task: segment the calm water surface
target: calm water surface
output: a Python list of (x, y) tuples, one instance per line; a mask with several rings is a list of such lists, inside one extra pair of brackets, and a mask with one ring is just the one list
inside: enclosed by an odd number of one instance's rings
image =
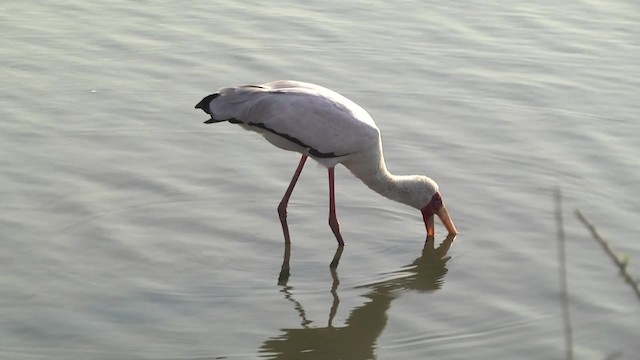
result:
[[(568, 277), (576, 359), (602, 359), (617, 353), (620, 359), (635, 359), (640, 351), (640, 303), (572, 212), (580, 207), (616, 249), (630, 258), (629, 272), (640, 276), (638, 136), (640, 68), (640, 9), (636, 1), (518, 2), (354, 2), (334, 1), (268, 4), (259, 1), (167, 2), (3, 2), (0, 6), (0, 224), (0, 304), (0, 358), (13, 359), (507, 359), (562, 359), (564, 355), (552, 189), (562, 188), (568, 257)], [(389, 170), (399, 174), (424, 173), (437, 180), (461, 234), (452, 242), (439, 232), (435, 243), (426, 243), (419, 212), (371, 192), (341, 166), (337, 171), (338, 214), (347, 245), (336, 273), (327, 268), (337, 246), (327, 223), (327, 171), (311, 164), (304, 171), (290, 204), (291, 278), (278, 284), (277, 278), (283, 258), (283, 240), (275, 208), (296, 166), (298, 155), (275, 149), (259, 137), (230, 124), (204, 125), (205, 116), (192, 108), (202, 97), (223, 86), (283, 79), (313, 81), (341, 92), (368, 109), (382, 130)]]

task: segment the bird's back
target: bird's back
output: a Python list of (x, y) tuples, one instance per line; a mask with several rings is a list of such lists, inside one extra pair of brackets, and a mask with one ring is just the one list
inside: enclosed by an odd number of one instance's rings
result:
[[(210, 115), (216, 120), (227, 120), (241, 125), (245, 128), (263, 133), (267, 139), (278, 146), (285, 148), (269, 137), (277, 136), (287, 141), (314, 150), (309, 155), (318, 158), (340, 157), (364, 151), (376, 145), (379, 139), (379, 130), (370, 115), (361, 107), (345, 97), (333, 91), (314, 84), (294, 81), (281, 80), (259, 85), (250, 85), (220, 89), (218, 93), (213, 95), (209, 104)], [(286, 150), (301, 150), (292, 148)]]

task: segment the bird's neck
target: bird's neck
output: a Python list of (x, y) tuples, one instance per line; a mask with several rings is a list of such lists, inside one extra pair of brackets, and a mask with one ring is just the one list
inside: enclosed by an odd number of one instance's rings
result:
[(423, 176), (411, 175), (396, 175), (392, 174), (387, 170), (383, 154), (381, 142), (379, 142), (379, 146), (373, 148), (369, 151), (358, 154), (349, 160), (343, 163), (349, 170), (372, 190), (392, 200), (420, 209), (429, 201), (421, 195), (421, 190), (424, 186), (425, 181), (433, 181)]

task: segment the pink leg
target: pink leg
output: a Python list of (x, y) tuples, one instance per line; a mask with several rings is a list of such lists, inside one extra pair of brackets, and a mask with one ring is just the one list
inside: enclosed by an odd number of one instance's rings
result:
[(344, 242), (340, 233), (339, 224), (336, 216), (335, 199), (334, 176), (334, 167), (330, 167), (328, 170), (329, 180), (329, 197), (330, 195), (329, 204), (329, 224), (337, 240), (340, 247), (344, 246)]
[(288, 187), (277, 209), (280, 219), (283, 230), (285, 240), (285, 244), (290, 244), (290, 237), (286, 218), (287, 216), (287, 206), (291, 195), (300, 175), (306, 161), (308, 155), (302, 155), (301, 159), (296, 170)]

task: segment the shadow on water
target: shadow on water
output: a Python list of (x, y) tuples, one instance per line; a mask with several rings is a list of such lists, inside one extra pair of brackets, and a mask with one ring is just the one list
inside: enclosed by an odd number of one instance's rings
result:
[[(447, 271), (446, 264), (451, 258), (447, 253), (456, 236), (449, 236), (436, 248), (434, 238), (428, 237), (420, 256), (394, 273), (404, 276), (358, 287), (370, 290), (364, 296), (370, 300), (364, 304), (352, 310), (344, 326), (333, 327), (333, 320), (337, 312), (339, 304), (338, 288), (339, 282), (337, 271), (335, 267), (330, 268), (333, 281), (330, 289), (333, 299), (326, 327), (311, 326), (312, 321), (308, 319), (301, 303), (294, 299), (291, 292), (292, 288), (286, 285), (286, 279), (281, 282), (286, 299), (292, 302), (301, 320), (301, 328), (281, 329), (283, 334), (270, 338), (264, 342), (260, 349), (263, 358), (274, 359), (373, 359), (376, 340), (382, 333), (387, 323), (387, 312), (393, 300), (399, 297), (402, 292), (408, 290), (423, 292), (435, 291), (441, 288)], [(340, 247), (336, 254), (338, 258), (341, 252)], [(285, 258), (290, 254), (285, 248)], [(283, 264), (288, 263), (286, 258)]]

